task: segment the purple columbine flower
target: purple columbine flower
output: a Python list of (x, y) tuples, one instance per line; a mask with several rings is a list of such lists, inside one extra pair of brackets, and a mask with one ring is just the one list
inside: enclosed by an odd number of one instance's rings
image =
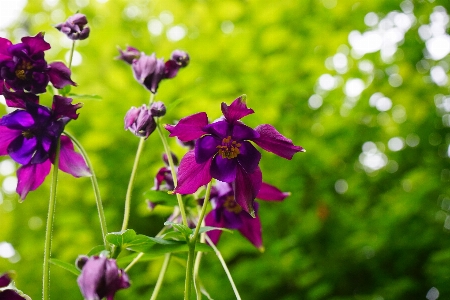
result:
[(71, 105), (71, 99), (60, 96), (54, 96), (52, 110), (46, 107), (32, 102), (20, 102), (16, 103), (19, 108), (11, 113), (0, 118), (0, 155), (9, 155), (13, 160), (22, 165), (17, 172), (18, 179), (17, 192), (22, 200), (27, 196), (28, 192), (37, 189), (43, 182), (46, 176), (49, 174), (51, 165), (54, 161), (57, 140), (60, 138), (60, 152), (59, 169), (76, 177), (87, 176), (91, 175), (90, 171), (81, 155), (75, 152), (72, 141), (66, 136), (61, 135), (65, 126), (69, 121), (78, 117), (77, 110), (83, 105), (79, 104)]
[(77, 281), (83, 296), (86, 300), (99, 300), (105, 298), (108, 300), (113, 300), (115, 294), (118, 290), (128, 288), (130, 284), (128, 276), (123, 269), (119, 269), (115, 260), (100, 256), (94, 256), (90, 257), (84, 256), (79, 256), (76, 263), (82, 271)]
[[(263, 251), (261, 222), (259, 216), (252, 218), (248, 213), (244, 212), (242, 208), (235, 200), (232, 184), (218, 181), (215, 186), (215, 191), (211, 195), (211, 203), (213, 208), (208, 214), (205, 219), (205, 224), (209, 226), (232, 229), (236, 229), (256, 247)], [(269, 201), (281, 201), (291, 194), (282, 191), (273, 186), (263, 182), (256, 198)], [(206, 232), (213, 243), (217, 244), (221, 235), (222, 231), (218, 230)], [(255, 202), (254, 207), (257, 214), (259, 204)]]
[(89, 37), (90, 32), (90, 28), (86, 26), (88, 22), (86, 16), (80, 13), (76, 13), (68, 18), (66, 21), (55, 26), (55, 28), (66, 35), (69, 39), (74, 40), (83, 40)]
[(22, 37), (22, 42), (14, 45), (8, 40), (4, 38), (0, 38), (0, 93), (4, 90), (4, 82), (7, 88), (11, 88), (15, 91), (27, 91), (35, 94), (44, 93), (49, 82), (55, 87), (59, 89), (69, 85), (77, 85), (70, 79), (71, 71), (61, 62), (47, 63), (44, 57), (44, 51), (49, 50), (51, 46), (44, 39), (43, 33), (40, 33), (33, 37)]
[(137, 49), (133, 47), (129, 46), (127, 46), (125, 50), (120, 49), (120, 47), (118, 47), (118, 52), (119, 50), (120, 55), (116, 57), (116, 59), (121, 60), (131, 65), (134, 59), (138, 59), (141, 55), (141, 52)]
[(182, 142), (197, 139), (195, 149), (188, 152), (182, 159), (178, 171), (179, 181), (174, 193), (189, 194), (196, 192), (199, 187), (205, 185), (213, 178), (225, 182), (232, 183), (235, 201), (247, 212), (254, 216), (253, 201), (258, 193), (262, 182), (262, 175), (258, 165), (262, 154), (251, 144), (250, 140), (265, 150), (287, 159), (291, 159), (295, 153), (305, 151), (302, 147), (294, 145), (291, 140), (280, 134), (273, 126), (266, 124), (260, 125), (254, 129), (243, 124), (240, 119), (255, 112), (247, 107), (243, 97), (239, 97), (229, 106), (224, 103), (221, 105), (223, 117), (209, 125), (206, 113), (195, 114), (182, 119), (175, 126), (167, 125), (166, 129), (170, 132), (170, 137), (178, 137)]
[(135, 135), (139, 137), (144, 137), (146, 140), (152, 132), (156, 129), (156, 123), (148, 107), (144, 104), (139, 108), (133, 107), (129, 110), (125, 116), (124, 121), (124, 126), (125, 130), (129, 130)]

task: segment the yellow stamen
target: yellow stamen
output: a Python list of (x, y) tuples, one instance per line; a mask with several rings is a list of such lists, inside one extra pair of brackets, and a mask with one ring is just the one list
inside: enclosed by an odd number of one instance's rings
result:
[(223, 159), (224, 158), (231, 159), (236, 158), (238, 154), (240, 154), (239, 148), (242, 144), (235, 142), (237, 141), (232, 141), (230, 144), (231, 139), (231, 135), (222, 140), (222, 145), (218, 145), (217, 147), (219, 155), (221, 155)]
[(224, 204), (225, 209), (236, 214), (240, 213), (242, 211), (242, 207), (236, 202), (234, 196), (230, 195), (231, 196), (227, 196), (227, 197)]

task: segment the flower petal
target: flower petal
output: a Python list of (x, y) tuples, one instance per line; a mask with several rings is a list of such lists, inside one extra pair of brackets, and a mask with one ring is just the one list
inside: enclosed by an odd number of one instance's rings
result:
[(9, 144), (8, 149), (8, 153), (13, 160), (21, 164), (25, 165), (29, 163), (32, 159), (34, 155), (38, 141), (37, 141), (36, 137), (26, 138), (24, 136), (20, 135)]
[(204, 127), (203, 130), (208, 133), (218, 137), (222, 139), (231, 136), (230, 128), (230, 123), (229, 123), (225, 120), (221, 120), (212, 123)]
[(37, 36), (31, 37), (27, 36), (22, 38), (21, 41), (29, 47), (29, 55), (32, 56), (37, 53), (40, 52), (48, 50), (51, 48), (50, 44), (45, 41), (44, 39), (44, 35), (42, 32), (35, 35)]
[(255, 212), (253, 207), (253, 203), (255, 198), (259, 191), (262, 181), (262, 175), (261, 171), (259, 167), (251, 174), (246, 173), (244, 169), (238, 167), (236, 174), (236, 179), (233, 183), (233, 188), (236, 202), (247, 212), (255, 218)]
[(262, 182), (260, 189), (256, 197), (257, 198), (262, 200), (271, 201), (281, 201), (283, 200), (291, 194), (288, 192), (283, 192), (274, 186), (271, 185), (264, 182)]
[(30, 113), (26, 111), (22, 110), (16, 110), (11, 113), (2, 117), (0, 120), (0, 126), (5, 126), (9, 128), (10, 129), (22, 130), (26, 130), (30, 128), (31, 126), (35, 124), (35, 121)]
[(50, 81), (53, 85), (55, 88), (60, 89), (68, 85), (71, 85), (76, 86), (77, 84), (73, 81), (71, 79), (71, 72), (70, 70), (64, 63), (60, 62), (54, 62), (50, 64), (49, 65), (49, 69), (48, 74)]
[(281, 157), (288, 159), (292, 159), (293, 155), (298, 152), (306, 152), (301, 146), (295, 146), (290, 139), (286, 138), (280, 133), (272, 126), (268, 124), (262, 124), (254, 129), (260, 134), (259, 138), (253, 140), (256, 144), (265, 150), (273, 153)]
[(250, 215), (242, 214), (242, 217), (243, 225), (238, 229), (244, 237), (246, 237), (254, 246), (258, 248), (262, 248), (262, 229), (260, 219), (257, 215), (254, 219)]
[(12, 44), (8, 39), (0, 37), (0, 62), (4, 61), (5, 60), (9, 60), (13, 57), (11, 55), (8, 51), (9, 46), (13, 45)]
[[(84, 159), (82, 155), (74, 151), (74, 147), (72, 142), (69, 137), (62, 135), (60, 141), (61, 145), (60, 150), (60, 154), (59, 169), (76, 177), (92, 176), (92, 174)], [(54, 160), (54, 158), (51, 159)]]
[(164, 128), (170, 132), (170, 137), (178, 137), (181, 141), (185, 142), (194, 140), (199, 138), (207, 133), (201, 129), (208, 124), (207, 113), (202, 112), (186, 117), (180, 120), (175, 126), (171, 125), (166, 125)]
[(190, 194), (195, 193), (200, 186), (208, 184), (212, 178), (211, 179), (210, 170), (211, 160), (201, 164), (197, 164), (195, 160), (195, 153), (193, 149), (185, 154), (180, 163), (178, 170), (178, 184), (174, 191), (175, 193), (184, 194)]
[(222, 156), (221, 155), (217, 155), (213, 158), (211, 166), (211, 176), (214, 178), (224, 182), (232, 182), (236, 179), (237, 160), (235, 159), (222, 158)]
[[(97, 289), (101, 286), (104, 279), (104, 275), (107, 259), (106, 257), (91, 257), (84, 265), (81, 273), (77, 279), (77, 282), (80, 288), (81, 292), (86, 299), (99, 299), (104, 297), (104, 294), (98, 295)], [(103, 286), (105, 283), (103, 282)]]
[(231, 123), (233, 123), (238, 120), (250, 114), (254, 113), (253, 109), (248, 108), (245, 103), (246, 95), (242, 95), (236, 99), (228, 106), (224, 103), (221, 104), (221, 106), (222, 112), (225, 118)]
[(77, 110), (83, 106), (83, 104), (82, 103), (72, 104), (72, 99), (57, 95), (53, 96), (52, 110), (55, 118), (58, 119), (64, 117), (74, 120), (78, 118)]
[[(216, 220), (213, 210), (205, 217), (205, 225), (208, 226), (223, 228), (225, 227), (224, 222), (222, 217), (218, 220)], [(206, 233), (213, 243), (213, 244), (217, 244), (219, 240), (222, 233), (222, 230), (211, 230)]]
[(50, 160), (47, 160), (40, 164), (35, 164), (25, 165), (21, 167), (17, 170), (17, 174), (18, 182), (16, 190), (22, 200), (25, 199), (29, 191), (32, 191), (36, 189), (42, 184), (46, 176), (50, 173), (51, 165)]
[(211, 159), (218, 151), (217, 146), (220, 145), (221, 141), (217, 138), (210, 135), (205, 135), (197, 140), (195, 146), (195, 154), (196, 162), (199, 164), (206, 162), (206, 161)]
[(0, 155), (7, 155), (8, 153), (7, 149), (8, 149), (9, 144), (16, 138), (21, 135), (21, 131), (20, 130), (16, 130), (10, 129), (4, 126), (0, 126)]
[(241, 147), (239, 149), (240, 153), (237, 157), (237, 159), (239, 163), (244, 169), (247, 173), (253, 173), (259, 164), (261, 158), (261, 154), (250, 142), (246, 141), (242, 141), (241, 143)]
[(239, 141), (244, 140), (252, 140), (260, 137), (260, 134), (256, 131), (250, 127), (243, 124), (239, 122), (238, 122), (234, 124), (232, 131), (232, 136), (233, 140)]
[(1, 288), (5, 287), (9, 285), (11, 281), (11, 279), (8, 273), (5, 273), (0, 276), (0, 288)]
[(21, 91), (11, 92), (5, 85), (3, 88), (3, 95), (5, 98), (6, 103), (8, 107), (22, 108), (24, 109), (26, 108), (26, 104), (27, 102), (31, 102), (37, 104), (39, 103), (39, 97), (36, 95), (32, 93), (27, 93), (23, 91)]

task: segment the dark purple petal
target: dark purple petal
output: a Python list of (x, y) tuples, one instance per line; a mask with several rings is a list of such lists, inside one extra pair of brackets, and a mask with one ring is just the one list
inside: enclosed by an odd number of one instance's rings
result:
[(176, 76), (180, 68), (180, 64), (179, 66), (176, 61), (172, 60), (169, 60), (165, 62), (165, 65), (164, 78), (170, 79)]
[(223, 157), (219, 155), (216, 155), (213, 159), (211, 166), (211, 176), (214, 178), (224, 182), (230, 182), (234, 181), (236, 177), (237, 161), (236, 159), (221, 158)]
[(288, 159), (292, 159), (293, 155), (298, 152), (304, 152), (305, 150), (300, 146), (295, 146), (290, 139), (286, 138), (280, 133), (272, 126), (268, 124), (264, 124), (254, 128), (260, 135), (260, 137), (253, 140), (256, 144), (265, 150), (273, 153), (281, 157)]
[(146, 78), (154, 72), (156, 68), (157, 60), (155, 54), (150, 55), (152, 56), (145, 55), (141, 55), (138, 59), (133, 60), (132, 64), (132, 68), (135, 79), (140, 83), (143, 84)]
[(5, 97), (6, 103), (8, 107), (22, 108), (25, 109), (26, 107), (26, 103), (29, 102), (38, 104), (39, 102), (39, 97), (36, 95), (32, 93), (28, 93), (20, 90), (19, 91), (11, 92), (5, 85), (3, 88), (3, 96)]
[[(215, 217), (213, 211), (212, 211), (206, 215), (205, 220), (205, 225), (208, 226), (216, 227), (220, 228), (224, 228), (225, 226), (222, 218), (218, 220), (217, 221)], [(213, 243), (213, 244), (217, 244), (219, 240), (222, 233), (222, 230), (211, 230), (213, 231), (209, 231), (206, 233)]]
[(232, 135), (233, 140), (239, 141), (244, 140), (252, 140), (260, 137), (260, 134), (256, 131), (250, 127), (247, 126), (239, 122), (238, 122), (234, 124), (232, 131)]
[(11, 129), (22, 130), (26, 130), (28, 129), (35, 124), (35, 121), (32, 115), (28, 112), (24, 110), (16, 110), (11, 113), (2, 117), (0, 120), (0, 126), (5, 126)]
[(166, 108), (163, 102), (159, 101), (155, 102), (153, 102), (150, 106), (150, 111), (153, 117), (160, 117), (165, 115), (166, 113)]
[(26, 165), (21, 167), (17, 170), (17, 174), (18, 182), (16, 190), (22, 200), (24, 200), (29, 192), (34, 190), (38, 188), (42, 184), (46, 177), (49, 173), (51, 168), (51, 163), (49, 159), (40, 164)]
[(236, 202), (247, 212), (254, 217), (255, 217), (253, 205), (254, 200), (259, 191), (262, 181), (262, 175), (261, 171), (258, 167), (254, 172), (250, 174), (246, 173), (244, 169), (238, 167), (236, 174), (236, 179), (233, 183), (233, 188)]
[(12, 57), (10, 53), (8, 52), (8, 48), (13, 44), (8, 39), (0, 37), (0, 63), (3, 61), (12, 59)]
[(203, 130), (208, 133), (216, 136), (222, 139), (231, 136), (230, 125), (227, 121), (223, 120), (222, 120), (210, 124), (203, 127)]
[(255, 218), (253, 218), (246, 214), (241, 214), (243, 223), (243, 225), (238, 229), (244, 237), (245, 237), (256, 247), (260, 249), (262, 249), (262, 229), (260, 219), (257, 215)]
[(187, 66), (189, 64), (190, 58), (187, 52), (180, 50), (176, 49), (178, 50), (174, 50), (171, 54), (171, 60), (175, 61), (181, 68), (183, 68)]
[(60, 89), (68, 85), (76, 86), (77, 84), (73, 81), (71, 79), (71, 72), (70, 70), (64, 63), (60, 62), (54, 62), (50, 64), (49, 65), (48, 75), (49, 77), (51, 82), (55, 88)]
[(156, 62), (154, 71), (146, 77), (143, 83), (144, 86), (153, 93), (156, 93), (160, 82), (164, 78), (165, 70), (165, 65), (163, 60), (161, 59), (157, 59)]
[(16, 130), (10, 129), (4, 126), (0, 126), (0, 155), (7, 155), (8, 153), (7, 149), (11, 142), (19, 136), (21, 135), (21, 131), (20, 130)]
[(237, 159), (239, 163), (247, 173), (253, 173), (258, 166), (261, 158), (261, 154), (250, 142), (246, 141), (242, 141), (241, 143), (241, 147), (239, 149), (240, 153), (237, 157)]
[(131, 65), (134, 59), (138, 59), (140, 57), (141, 53), (139, 50), (133, 47), (127, 46), (126, 50), (121, 50), (118, 46), (118, 50), (120, 54), (116, 59), (122, 60)]
[(50, 44), (45, 41), (44, 39), (44, 35), (42, 32), (35, 35), (37, 36), (31, 37), (24, 37), (20, 40), (29, 47), (29, 55), (32, 56), (40, 52), (42, 52), (50, 49), (51, 48)]
[(281, 201), (283, 200), (291, 194), (288, 192), (283, 192), (274, 186), (271, 185), (264, 182), (262, 182), (260, 189), (256, 197), (256, 198), (267, 201)]
[(97, 257), (93, 256), (84, 265), (81, 273), (77, 279), (77, 282), (80, 288), (81, 292), (86, 299), (100, 299), (104, 297), (104, 294), (100, 295), (98, 294), (97, 289), (101, 288), (104, 283), (104, 272), (107, 258), (103, 257)]
[(65, 117), (74, 120), (78, 118), (77, 110), (83, 106), (83, 104), (82, 103), (72, 104), (72, 99), (57, 95), (56, 94), (53, 98), (52, 110), (55, 119), (59, 119)]
[(20, 135), (9, 144), (8, 149), (8, 153), (13, 160), (20, 164), (25, 165), (29, 163), (32, 159), (35, 153), (38, 142), (36, 137), (26, 138), (24, 136)]
[(0, 300), (26, 300), (31, 298), (26, 298), (20, 295), (16, 290), (10, 289), (5, 289), (7, 290), (0, 291)]
[(90, 32), (90, 28), (85, 26), (88, 23), (85, 15), (77, 13), (68, 18), (64, 23), (61, 23), (55, 26), (55, 28), (67, 35), (68, 38), (72, 40), (82, 40), (88, 37)]
[(76, 177), (92, 176), (92, 174), (84, 159), (82, 155), (74, 151), (74, 147), (72, 142), (69, 137), (62, 135), (60, 139), (61, 146), (60, 147), (60, 152), (59, 169)]
[(208, 124), (207, 113), (201, 112), (196, 114), (186, 117), (180, 120), (175, 126), (171, 125), (166, 125), (164, 128), (170, 132), (170, 137), (178, 137), (181, 141), (185, 142), (197, 139), (207, 133), (201, 129)]
[(0, 276), (0, 288), (1, 288), (5, 287), (9, 285), (11, 281), (11, 279), (8, 273), (5, 273)]
[(51, 148), (53, 142), (53, 138), (47, 136), (43, 136), (36, 146), (35, 151), (30, 162), (32, 164), (39, 164), (43, 162), (49, 158), (49, 154), (50, 146)]
[(222, 103), (221, 106), (222, 112), (225, 118), (231, 123), (233, 123), (242, 118), (250, 114), (254, 113), (253, 109), (248, 108), (246, 105), (245, 100), (246, 96), (244, 95), (243, 95), (234, 100), (230, 105), (231, 106), (227, 106), (226, 103)]
[[(226, 209), (223, 210), (223, 214), (225, 221), (225, 228), (232, 229), (236, 229), (240, 228), (243, 224), (241, 217), (241, 215), (243, 215), (242, 211), (239, 213), (238, 213), (234, 211), (230, 211)], [(240, 210), (241, 210), (240, 206), (237, 205), (239, 204), (235, 204), (239, 209)], [(246, 214), (248, 213), (243, 213)]]
[(198, 188), (209, 183), (212, 179), (210, 173), (211, 160), (208, 161), (202, 164), (197, 164), (195, 160), (195, 154), (193, 149), (185, 154), (180, 163), (178, 170), (178, 184), (174, 191), (175, 193), (184, 194), (192, 194), (196, 192)]
[(129, 130), (135, 135), (139, 137), (144, 137), (146, 140), (152, 132), (156, 129), (156, 123), (150, 111), (144, 103), (140, 108), (132, 107), (127, 113), (124, 119), (125, 126), (125, 130)]
[(221, 141), (217, 138), (210, 135), (205, 135), (197, 140), (196, 143), (194, 150), (195, 150), (195, 154), (196, 162), (199, 164), (201, 164), (212, 158), (218, 151), (217, 146), (221, 144)]

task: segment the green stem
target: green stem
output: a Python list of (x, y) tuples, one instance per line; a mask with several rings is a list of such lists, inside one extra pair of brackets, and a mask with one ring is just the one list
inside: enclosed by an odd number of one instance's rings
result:
[(202, 209), (199, 218), (197, 225), (193, 234), (188, 241), (188, 245), (189, 247), (187, 264), (186, 269), (185, 293), (185, 300), (190, 299), (190, 296), (193, 279), (193, 275), (195, 254), (195, 248), (200, 228), (202, 224), (204, 217), (206, 213), (207, 207), (209, 201), (212, 185), (212, 181), (210, 181), (207, 186), (206, 191), (205, 197)]
[[(164, 135), (162, 131), (161, 126), (159, 120), (157, 120), (157, 130), (163, 144), (165, 152), (167, 156), (174, 184), (176, 186), (178, 185), (178, 181), (176, 172), (171, 153), (170, 148)], [(182, 218), (183, 224), (186, 226), (188, 226), (187, 218), (185, 208), (182, 199), (181, 195), (177, 193), (176, 195)]]
[(68, 68), (71, 69), (73, 57), (75, 46), (75, 40), (73, 40), (70, 52), (69, 60), (68, 64)]
[(60, 139), (58, 138), (56, 146), (51, 189), (50, 192), (49, 206), (47, 219), (45, 240), (44, 251), (43, 276), (43, 300), (48, 300), (50, 297), (49, 293), (50, 281), (50, 271), (49, 264), (51, 253), (52, 232), (56, 202), (56, 192), (58, 176), (59, 161), (60, 151)]
[(77, 147), (81, 153), (89, 168), (92, 174), (91, 179), (92, 184), (96, 202), (99, 218), (102, 233), (102, 237), (105, 249), (108, 249), (108, 244), (106, 239), (107, 232), (108, 234), (106, 220), (103, 207), (99, 188), (97, 178), (94, 171), (93, 166), (85, 150), (77, 139), (70, 134), (66, 132), (63, 133), (68, 136)]
[(171, 253), (167, 253), (165, 256), (165, 258), (161, 269), (156, 283), (155, 288), (150, 299), (151, 300), (156, 300), (157, 297), (162, 285), (164, 277), (168, 267), (170, 261), (171, 255)]
[(135, 178), (139, 161), (142, 151), (144, 147), (145, 138), (140, 138), (140, 139), (134, 162), (133, 167), (130, 178), (126, 194), (125, 203), (124, 217), (122, 227), (121, 231), (122, 230), (123, 231), (127, 230), (130, 213), (131, 201), (132, 192)]
[(230, 272), (229, 271), (225, 261), (222, 256), (219, 250), (218, 249), (207, 235), (205, 235), (206, 240), (213, 249), (215, 252), (221, 263), (226, 274), (234, 292), (237, 300), (241, 300), (241, 298), (237, 289), (235, 285)]

